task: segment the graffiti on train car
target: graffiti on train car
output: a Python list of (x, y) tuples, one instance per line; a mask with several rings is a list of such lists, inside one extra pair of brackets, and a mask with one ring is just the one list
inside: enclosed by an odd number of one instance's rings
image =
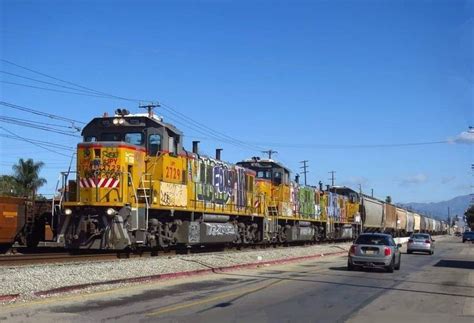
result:
[(196, 193), (196, 200), (215, 203), (220, 205), (224, 205), (230, 202), (241, 208), (247, 204), (247, 193), (246, 195), (247, 180), (245, 174), (245, 169), (240, 167), (233, 167), (223, 163), (217, 162), (214, 160), (206, 158), (198, 158), (200, 159), (190, 160), (188, 167), (191, 173), (190, 176), (195, 185)]
[(160, 204), (167, 206), (179, 206), (183, 207), (187, 205), (187, 189), (186, 185), (172, 183), (162, 182), (160, 186)]
[(111, 178), (116, 179), (120, 178), (120, 174), (121, 168), (119, 161), (119, 151), (115, 148), (105, 148), (107, 149), (102, 149), (101, 154), (103, 156), (97, 156), (92, 160), (92, 154), (90, 149), (84, 149), (82, 157), (84, 157), (79, 161), (80, 167), (83, 171), (83, 178)]

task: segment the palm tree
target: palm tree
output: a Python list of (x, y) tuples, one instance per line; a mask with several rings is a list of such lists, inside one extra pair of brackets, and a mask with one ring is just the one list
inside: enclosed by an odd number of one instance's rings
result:
[(40, 170), (44, 166), (44, 162), (34, 162), (31, 158), (26, 160), (26, 161), (20, 158), (17, 165), (13, 165), (14, 176), (18, 184), (22, 194), (32, 198), (34, 201), (36, 194), (37, 190), (47, 182), (46, 179), (39, 177)]

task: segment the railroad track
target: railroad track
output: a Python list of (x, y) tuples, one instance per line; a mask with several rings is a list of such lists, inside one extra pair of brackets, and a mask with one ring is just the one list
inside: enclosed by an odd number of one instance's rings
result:
[[(104, 261), (128, 258), (150, 257), (153, 255), (149, 252), (139, 253), (96, 253), (76, 254), (61, 252), (63, 253), (56, 253), (23, 254), (0, 255), (0, 267), (24, 265), (47, 264), (56, 263), (94, 261)], [(168, 255), (172, 253), (167, 253)]]
[[(103, 261), (110, 261), (119, 259), (138, 258), (148, 258), (156, 256), (173, 256), (179, 254), (216, 253), (219, 252), (241, 252), (264, 248), (283, 248), (297, 245), (301, 246), (310, 244), (298, 244), (292, 245), (288, 244), (286, 245), (275, 245), (267, 246), (259, 245), (247, 246), (243, 248), (235, 248), (217, 247), (197, 248), (180, 250), (170, 249), (172, 250), (158, 252), (146, 251), (133, 252), (129, 251), (118, 251), (110, 252), (92, 251), (88, 250), (81, 253), (66, 252), (62, 249), (58, 249), (54, 251), (50, 249), (41, 248), (35, 249), (14, 249), (18, 253), (0, 255), (0, 267), (16, 266), (23, 265), (36, 265), (57, 263), (78, 262)], [(321, 244), (328, 244), (332, 242), (322, 242)]]

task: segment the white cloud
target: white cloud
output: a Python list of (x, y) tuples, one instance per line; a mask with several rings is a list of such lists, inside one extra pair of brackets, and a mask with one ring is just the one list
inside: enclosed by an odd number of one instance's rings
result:
[(468, 131), (464, 131), (455, 137), (448, 140), (450, 143), (457, 144), (474, 144), (474, 129), (469, 129)]
[(402, 185), (414, 185), (421, 184), (427, 182), (428, 178), (428, 176), (422, 173), (414, 175), (403, 177), (400, 183)]

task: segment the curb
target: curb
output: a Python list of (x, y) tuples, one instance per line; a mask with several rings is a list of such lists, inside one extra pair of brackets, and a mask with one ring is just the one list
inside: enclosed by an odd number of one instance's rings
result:
[[(219, 273), (245, 269), (252, 269), (266, 266), (282, 264), (314, 259), (326, 256), (331, 256), (346, 255), (348, 251), (342, 251), (338, 252), (324, 253), (319, 254), (282, 259), (269, 260), (228, 266), (179, 272), (136, 277), (89, 283), (66, 286), (48, 290), (33, 292), (32, 295), (39, 297), (45, 297), (68, 292), (76, 291), (92, 287), (100, 286), (113, 285), (125, 283), (134, 283), (149, 282), (163, 280), (167, 280), (215, 273)], [(0, 301), (15, 301), (21, 294), (12, 294), (10, 295), (0, 295)]]
[(17, 299), (20, 295), (21, 294), (10, 294), (6, 295), (0, 295), (0, 302), (4, 302), (13, 301)]

